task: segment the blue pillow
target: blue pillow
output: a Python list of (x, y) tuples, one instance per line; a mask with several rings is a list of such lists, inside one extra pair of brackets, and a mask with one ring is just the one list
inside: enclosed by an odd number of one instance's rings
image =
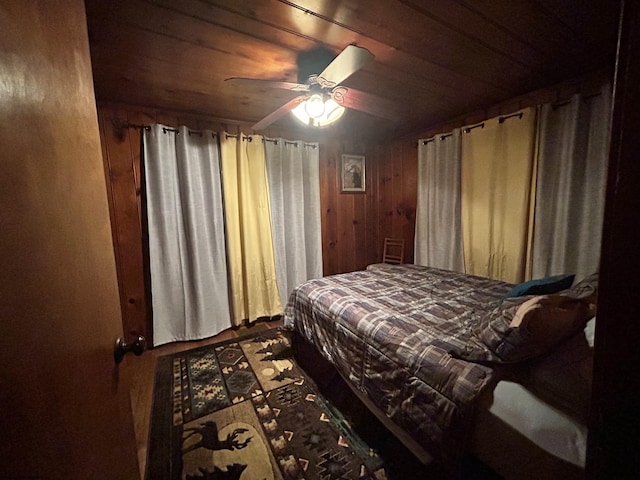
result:
[(546, 295), (556, 293), (571, 287), (575, 277), (575, 274), (565, 274), (527, 281), (513, 287), (504, 298), (515, 297), (527, 295)]

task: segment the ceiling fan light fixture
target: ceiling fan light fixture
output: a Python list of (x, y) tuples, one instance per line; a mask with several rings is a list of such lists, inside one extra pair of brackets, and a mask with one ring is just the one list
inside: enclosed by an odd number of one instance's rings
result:
[(321, 94), (313, 94), (304, 102), (305, 106), (305, 111), (311, 118), (315, 119), (319, 119), (324, 115), (325, 111), (325, 103), (323, 98)]
[[(342, 117), (346, 109), (330, 98), (322, 102), (322, 112), (320, 116), (315, 117), (310, 115), (306, 104), (315, 96), (313, 94), (310, 98), (302, 102), (291, 111), (292, 114), (305, 125), (316, 127), (323, 127), (333, 123)], [(316, 95), (321, 98), (320, 95)]]
[[(298, 57), (298, 84), (280, 81), (239, 78), (230, 78), (240, 85), (250, 82), (256, 85), (267, 85), (271, 88), (277, 88), (300, 93), (253, 125), (254, 130), (263, 130), (289, 112), (305, 125), (312, 127), (322, 127), (332, 124), (342, 117), (346, 109), (342, 104), (347, 104), (351, 108), (376, 115), (366, 106), (366, 102), (362, 100), (363, 94), (354, 90), (355, 102), (347, 101), (347, 94), (350, 89), (339, 85), (375, 57), (365, 48), (350, 44), (345, 47), (338, 55), (320, 65), (316, 62), (311, 62), (312, 57), (317, 57), (316, 52), (299, 52)], [(326, 49), (321, 49), (331, 56), (331, 52)], [(322, 68), (319, 74), (310, 72), (317, 72)], [(394, 114), (390, 119), (396, 119)]]

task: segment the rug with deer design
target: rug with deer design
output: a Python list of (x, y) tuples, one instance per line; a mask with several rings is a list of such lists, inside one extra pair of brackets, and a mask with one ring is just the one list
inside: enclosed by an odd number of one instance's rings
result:
[(274, 329), (255, 335), (159, 358), (156, 372), (147, 475), (148, 480), (170, 479), (197, 480), (302, 479), (385, 479), (386, 473), (379, 456), (358, 438), (342, 415), (320, 394), (312, 381), (296, 365), (291, 355), (290, 342), (286, 332)]

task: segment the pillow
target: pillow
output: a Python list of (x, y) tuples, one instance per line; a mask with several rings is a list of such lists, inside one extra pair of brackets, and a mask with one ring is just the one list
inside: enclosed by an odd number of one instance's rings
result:
[[(587, 320), (595, 315), (597, 298), (598, 273), (593, 273), (567, 290), (545, 297), (559, 297), (554, 299), (539, 300), (543, 297), (530, 297), (524, 296), (503, 298), (499, 305), (477, 322), (464, 346), (449, 353), (455, 356), (471, 361), (487, 363), (513, 363), (533, 358), (546, 352), (563, 339), (582, 329)], [(546, 310), (556, 311), (552, 316), (560, 323), (550, 325), (546, 318)], [(521, 307), (519, 318), (512, 326), (513, 321)]]
[(587, 324), (584, 331), (586, 339), (590, 348), (592, 349), (594, 348), (595, 338), (595, 331), (596, 319), (594, 316)]
[(508, 299), (483, 319), (463, 351), (459, 355), (467, 360), (486, 361), (496, 363), (513, 363), (530, 359), (543, 354), (564, 339), (573, 335), (584, 328), (588, 320), (595, 315), (595, 305), (582, 300), (569, 297), (562, 294), (529, 297), (521, 297)]
[(594, 305), (597, 303), (598, 283), (598, 271), (584, 278), (571, 287), (568, 291), (563, 294), (566, 296), (575, 299), (579, 299)]
[(543, 295), (529, 299), (518, 308), (510, 324), (510, 328), (526, 333), (527, 339), (523, 344), (517, 345), (515, 350), (504, 349), (503, 355), (508, 352), (510, 357), (531, 357), (543, 353), (560, 341), (583, 329), (588, 321), (595, 313), (587, 303), (560, 295)]
[(565, 275), (560, 275), (547, 277), (524, 282), (513, 287), (504, 298), (515, 297), (527, 295), (542, 295), (553, 294), (566, 289), (570, 288), (574, 280), (575, 276), (574, 274), (567, 274)]

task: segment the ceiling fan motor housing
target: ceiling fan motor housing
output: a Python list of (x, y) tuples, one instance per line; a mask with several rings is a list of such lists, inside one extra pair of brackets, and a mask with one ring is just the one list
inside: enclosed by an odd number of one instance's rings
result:
[(301, 52), (297, 55), (298, 78), (297, 76), (298, 83), (305, 84), (309, 81), (310, 77), (319, 75), (337, 56), (330, 50), (325, 47), (320, 46), (310, 50)]

